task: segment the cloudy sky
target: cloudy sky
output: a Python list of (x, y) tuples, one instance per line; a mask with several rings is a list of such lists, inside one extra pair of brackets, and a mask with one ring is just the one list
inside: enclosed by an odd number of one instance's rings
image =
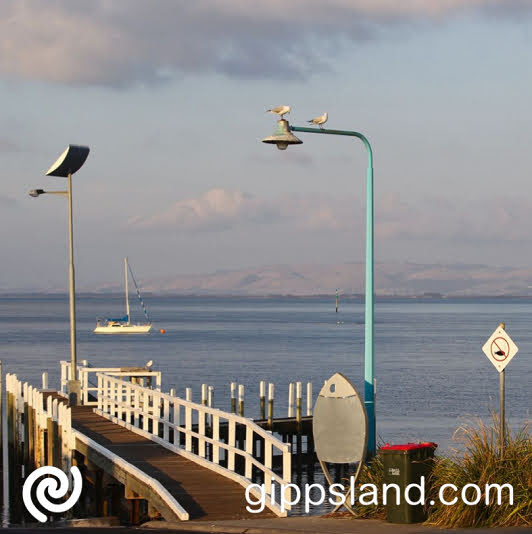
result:
[(0, 156), (2, 165), (0, 199), (1, 289), (62, 287), (67, 278), (66, 202), (60, 197), (29, 198), (26, 191), (36, 187), (63, 189), (63, 181), (43, 174), (69, 143), (90, 145), (91, 153), (85, 165), (74, 177), (77, 280), (80, 287), (120, 281), (122, 256), (129, 255), (139, 278), (286, 263), (330, 263), (364, 260), (365, 156), (363, 145), (356, 140), (300, 134), (304, 144), (282, 152), (259, 141), (272, 132), (276, 119), (264, 110), (280, 104), (292, 105), (291, 122), (297, 126), (327, 110), (330, 128), (360, 130), (371, 140), (375, 156), (376, 260), (381, 262), (466, 263), (519, 266), (532, 263), (532, 5), (527, 0), (253, 0), (158, 0), (4, 0), (0, 5)]

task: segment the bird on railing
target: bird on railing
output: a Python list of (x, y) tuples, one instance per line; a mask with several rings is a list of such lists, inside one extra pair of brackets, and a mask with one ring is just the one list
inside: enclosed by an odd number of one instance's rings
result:
[(151, 360), (147, 362), (145, 366), (148, 370), (149, 369), (153, 366), (153, 360)]
[(306, 122), (316, 125), (318, 125), (322, 129), (322, 125), (326, 123), (328, 119), (328, 113), (324, 111), (323, 115), (317, 117)]

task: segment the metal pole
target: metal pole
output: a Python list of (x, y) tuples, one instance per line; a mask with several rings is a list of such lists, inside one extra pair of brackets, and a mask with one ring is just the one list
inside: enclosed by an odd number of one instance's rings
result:
[(505, 370), (503, 369), (499, 374), (500, 381), (499, 385), (500, 399), (500, 441), (501, 457), (504, 456), (505, 442)]
[[(505, 442), (505, 369), (499, 372), (499, 385), (500, 407), (500, 452), (502, 458), (504, 456)], [(505, 330), (505, 323), (500, 323), (499, 327)]]
[(366, 195), (366, 273), (365, 296), (365, 357), (364, 372), (365, 376), (364, 401), (368, 418), (368, 453), (373, 456), (376, 452), (376, 422), (374, 388), (374, 208), (374, 198), (373, 185), (374, 177), (372, 148), (367, 138), (359, 132), (290, 126), (291, 131), (356, 137), (361, 140), (366, 148), (367, 154)]
[(75, 295), (74, 251), (73, 242), (73, 224), (72, 201), (72, 175), (69, 173), (67, 178), (68, 182), (68, 195), (69, 221), (69, 285), (70, 307), (70, 328), (71, 350), (71, 370), (68, 390), (69, 394), (69, 401), (70, 405), (77, 405), (79, 401), (79, 396), (80, 390), (79, 383), (77, 379), (77, 358), (76, 335)]

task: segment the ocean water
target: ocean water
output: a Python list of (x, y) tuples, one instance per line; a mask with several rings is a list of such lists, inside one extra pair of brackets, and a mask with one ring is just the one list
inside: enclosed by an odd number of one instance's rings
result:
[[(154, 323), (152, 334), (136, 336), (104, 336), (91, 333), (97, 316), (121, 316), (124, 312), (123, 296), (114, 295), (80, 295), (77, 301), (78, 339), (78, 360), (86, 359), (94, 366), (122, 366), (141, 365), (153, 358), (154, 367), (163, 371), (163, 390), (174, 387), (181, 396), (187, 387), (193, 388), (193, 400), (199, 400), (202, 383), (214, 385), (214, 407), (229, 410), (231, 381), (245, 384), (245, 416), (258, 416), (259, 381), (265, 380), (276, 385), (275, 416), (286, 416), (289, 382), (313, 382), (314, 399), (324, 381), (336, 371), (344, 373), (363, 394), (364, 325), (364, 304), (358, 299), (343, 299), (338, 315), (334, 310), (334, 298), (227, 298), (166, 296), (146, 296), (145, 301)], [(376, 326), (377, 428), (379, 439), (385, 442), (432, 441), (438, 443), (440, 453), (455, 447), (452, 437), (456, 427), (475, 417), (488, 418), (490, 408), (498, 409), (499, 375), (480, 348), (501, 321), (520, 349), (506, 369), (506, 410), (510, 425), (517, 427), (529, 419), (531, 405), (532, 299), (378, 299), (376, 303)], [(70, 358), (68, 296), (25, 295), (0, 297), (0, 358), (5, 372), (14, 372), (21, 378), (39, 385), (42, 371), (48, 371), (51, 385), (59, 385), (59, 360)], [(132, 315), (141, 320), (141, 310), (132, 302)]]

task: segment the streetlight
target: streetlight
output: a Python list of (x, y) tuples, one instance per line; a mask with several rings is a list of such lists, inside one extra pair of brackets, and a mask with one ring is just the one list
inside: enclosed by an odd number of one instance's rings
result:
[(282, 119), (277, 122), (276, 131), (270, 136), (263, 139), (264, 143), (276, 145), (278, 149), (284, 150), (290, 145), (303, 144), (292, 132), (299, 132), (356, 137), (362, 141), (367, 150), (366, 199), (366, 274), (365, 297), (365, 358), (364, 373), (365, 377), (364, 394), (364, 402), (368, 416), (368, 452), (373, 456), (376, 452), (376, 426), (375, 403), (374, 352), (374, 215), (373, 180), (373, 156), (371, 146), (368, 140), (363, 134), (354, 131), (336, 130), (291, 126), (287, 120)]
[(76, 330), (75, 301), (74, 251), (73, 244), (72, 188), (72, 175), (80, 169), (84, 163), (90, 151), (89, 147), (70, 144), (46, 173), (47, 176), (55, 176), (67, 178), (67, 191), (46, 191), (42, 189), (35, 189), (30, 191), (29, 195), (35, 198), (43, 194), (52, 194), (66, 196), (68, 200), (69, 224), (69, 283), (70, 305), (70, 329), (71, 351), (71, 370), (70, 379), (68, 382), (68, 396), (70, 405), (77, 405), (80, 398), (81, 386), (77, 376)]

